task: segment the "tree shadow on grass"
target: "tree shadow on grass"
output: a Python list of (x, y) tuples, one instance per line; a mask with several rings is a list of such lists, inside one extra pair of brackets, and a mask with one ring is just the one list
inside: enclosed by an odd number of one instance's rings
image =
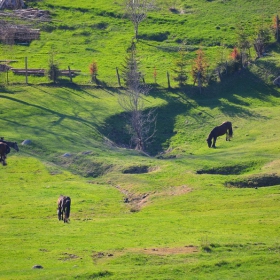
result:
[[(169, 146), (168, 142), (170, 138), (176, 134), (174, 127), (177, 115), (183, 114), (193, 105), (190, 103), (182, 102), (179, 98), (170, 96), (167, 91), (161, 90), (160, 89), (160, 93), (156, 92), (152, 92), (151, 96), (156, 97), (158, 95), (162, 98), (168, 101), (166, 105), (156, 108), (155, 114), (157, 115), (157, 120), (156, 133), (152, 141), (147, 145), (146, 150), (150, 155), (154, 156), (161, 152)], [(122, 147), (132, 148), (130, 141), (131, 136), (130, 136), (128, 127), (129, 115), (128, 113), (121, 113), (116, 115), (112, 116), (106, 120), (104, 125), (100, 132), (108, 138), (118, 145)]]
[[(218, 107), (228, 120), (234, 117), (262, 119), (266, 119), (266, 117), (253, 110), (250, 109), (250, 98), (262, 102), (272, 103), (271, 98), (272, 96), (276, 97), (280, 96), (279, 92), (272, 86), (268, 85), (252, 73), (250, 71), (244, 70), (241, 74), (237, 74), (229, 78), (224, 82), (210, 86), (200, 95), (196, 87), (188, 86), (184, 89), (168, 89), (154, 88), (150, 93), (150, 97), (165, 99), (166, 105), (161, 106), (156, 109), (157, 117), (157, 131), (152, 143), (147, 148), (147, 152), (151, 155), (156, 155), (168, 147), (170, 139), (177, 133), (174, 130), (177, 116), (180, 115), (190, 116), (199, 124), (215, 126), (221, 123), (219, 118), (219, 123), (215, 119), (215, 115), (210, 111)], [(118, 145), (126, 147), (130, 144), (130, 136), (126, 124), (126, 114), (122, 113), (111, 117), (107, 119), (101, 133), (103, 134)], [(191, 109), (195, 109), (196, 113), (190, 112)]]
[[(94, 115), (92, 115), (92, 121), (88, 121), (88, 120), (72, 114), (64, 114), (56, 110), (51, 109), (46, 107), (21, 100), (15, 97), (2, 94), (0, 94), (0, 99), (6, 99), (19, 104), (20, 107), (32, 107), (38, 110), (41, 115), (50, 115), (53, 117), (57, 117), (57, 120), (50, 123), (46, 123), (44, 128), (39, 122), (37, 125), (32, 125), (28, 123), (24, 122), (24, 120), (16, 121), (15, 120), (2, 117), (0, 119), (5, 122), (16, 131), (20, 126), (20, 128), (25, 127), (25, 131), (30, 131), (34, 134), (38, 136), (39, 135), (51, 135), (59, 142), (61, 135), (59, 132), (55, 132), (51, 127), (60, 126), (62, 121), (66, 120), (71, 122), (75, 122), (79, 124), (79, 126), (83, 125), (88, 127), (88, 130), (92, 130), (96, 132), (96, 134), (100, 135), (99, 130), (101, 129), (94, 120)], [(69, 127), (69, 136), (64, 136), (65, 139), (70, 142), (74, 142), (73, 136), (73, 132)], [(79, 138), (84, 138), (81, 134)], [(65, 132), (67, 131), (65, 128)]]

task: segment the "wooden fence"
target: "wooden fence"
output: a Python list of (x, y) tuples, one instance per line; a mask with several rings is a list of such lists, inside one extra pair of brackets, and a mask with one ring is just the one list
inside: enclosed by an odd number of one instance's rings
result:
[[(24, 75), (31, 76), (29, 75), (40, 76), (45, 76), (46, 70), (44, 69), (29, 69), (11, 68), (10, 70), (16, 75)], [(82, 71), (80, 70), (73, 70), (69, 69), (71, 70), (59, 70), (59, 72), (60, 76), (75, 77)]]

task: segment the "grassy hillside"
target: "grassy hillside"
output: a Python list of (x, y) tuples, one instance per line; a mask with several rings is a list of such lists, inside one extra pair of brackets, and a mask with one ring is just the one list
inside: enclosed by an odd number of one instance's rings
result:
[[(174, 67), (174, 60), (178, 55), (178, 50), (184, 41), (189, 51), (188, 58), (190, 62), (189, 70), (197, 48), (202, 47), (205, 53), (211, 69), (219, 62), (228, 58), (228, 54), (237, 43), (237, 34), (242, 26), (251, 41), (255, 38), (258, 30), (272, 25), (272, 18), (278, 13), (280, 8), (277, 0), (266, 3), (262, 1), (244, 1), (240, 0), (210, 1), (201, 0), (191, 1), (157, 1), (157, 9), (149, 13), (147, 19), (140, 24), (139, 31), (140, 38), (137, 47), (146, 81), (150, 84), (154, 82), (153, 74), (155, 66), (157, 70), (157, 83), (163, 87), (167, 87), (166, 72), (169, 71), (171, 75)], [(3, 46), (0, 51), (2, 59), (12, 59), (18, 61), (10, 65), (17, 68), (24, 68), (24, 57), (28, 57), (29, 68), (47, 68), (50, 52), (54, 52), (60, 68), (65, 70), (69, 66), (73, 69), (82, 70), (81, 75), (74, 79), (78, 83), (89, 83), (89, 64), (94, 60), (98, 63), (98, 78), (109, 86), (117, 86), (116, 67), (121, 68), (127, 49), (130, 45), (134, 34), (132, 23), (125, 17), (123, 1), (95, 1), (91, 3), (84, 1), (44, 1), (26, 1), (28, 7), (36, 7), (50, 12), (51, 22), (24, 21), (25, 23), (41, 30), (41, 40), (34, 41), (28, 46)], [(47, 81), (47, 78), (30, 78), (29, 81), (33, 83), (41, 83)], [(25, 82), (24, 77), (11, 76), (10, 80), (14, 82)], [(251, 52), (254, 57), (254, 51), (252, 47)], [(174, 88), (177, 84), (172, 82)], [(190, 77), (189, 82), (193, 82)]]
[[(24, 85), (24, 78), (12, 77), (16, 83), (0, 87), (0, 136), (19, 143), (20, 153), (12, 150), (7, 159), (8, 166), (0, 166), (1, 189), (0, 222), (0, 279), (245, 279), (279, 279), (279, 235), (280, 135), (277, 129), (280, 116), (280, 91), (270, 83), (279, 66), (279, 47), (275, 45), (269, 48), (269, 55), (254, 62), (248, 69), (204, 90), (202, 96), (189, 84), (185, 90), (166, 88), (165, 73), (177, 51), (179, 41), (187, 34), (193, 49), (202, 43), (213, 63), (220, 52), (218, 44), (222, 39), (234, 46), (235, 37), (230, 31), (246, 17), (246, 23), (269, 22), (280, 4), (273, 0), (269, 6), (261, 1), (177, 1), (170, 3), (158, 1), (161, 8), (150, 15), (140, 28), (140, 34), (169, 31), (168, 39), (162, 42), (141, 39), (138, 44), (147, 73), (155, 67), (163, 69), (159, 87), (154, 87), (146, 101), (146, 107), (156, 108), (158, 117), (156, 138), (148, 149), (150, 156), (126, 148), (128, 143), (123, 112), (117, 100), (123, 89), (116, 87), (115, 67), (121, 64), (133, 33), (131, 24), (124, 18), (120, 1), (71, 2), (61, 0), (54, 3), (50, 1), (28, 2), (28, 5), (51, 10), (53, 21), (43, 33), (40, 41), (34, 41), (29, 47), (0, 45), (1, 58), (19, 60), (15, 67), (23, 67), (23, 58), (27, 55), (33, 67), (45, 67), (52, 45), (56, 51), (61, 66), (81, 69), (83, 74), (75, 79), (75, 84), (62, 83), (52, 86), (45, 78), (29, 77), (30, 85)], [(233, 141), (227, 142), (224, 137), (218, 138), (216, 149), (209, 149), (205, 140), (212, 128), (226, 120), (232, 121), (234, 133)], [(61, 193), (72, 197), (70, 224), (59, 222), (56, 215), (56, 201)], [(98, 61), (101, 79), (113, 87), (97, 87), (90, 85), (87, 70), (92, 58)], [(170, 13), (171, 6), (185, 13)], [(30, 145), (20, 145), (25, 139), (32, 140)], [(44, 269), (31, 269), (35, 265), (42, 265)], [(97, 28), (100, 23), (105, 23), (106, 29)]]

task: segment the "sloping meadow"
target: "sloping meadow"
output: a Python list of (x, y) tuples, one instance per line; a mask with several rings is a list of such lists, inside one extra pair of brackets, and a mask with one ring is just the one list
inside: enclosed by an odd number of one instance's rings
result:
[[(158, 70), (157, 84), (145, 99), (147, 108), (155, 108), (158, 116), (156, 134), (145, 153), (135, 151), (131, 145), (125, 116), (129, 113), (123, 111), (117, 100), (124, 90), (117, 83), (116, 70), (122, 63), (133, 34), (131, 23), (123, 15), (122, 1), (69, 2), (60, 0), (39, 2), (27, 1), (28, 5), (50, 10), (53, 21), (42, 26), (41, 40), (32, 42), (29, 46), (17, 45), (13, 46), (1, 45), (0, 51), (5, 59), (18, 60), (13, 66), (22, 67), (26, 55), (30, 66), (44, 68), (48, 63), (49, 52), (54, 49), (61, 67), (81, 70), (81, 75), (73, 80), (77, 83), (70, 84), (63, 79), (57, 85), (49, 84), (46, 78), (29, 77), (30, 85), (25, 86), (23, 78), (10, 76), (12, 85), (0, 87), (0, 137), (19, 143), (19, 154), (12, 150), (7, 159), (8, 166), (0, 165), (1, 191), (0, 220), (0, 279), (228, 279), (279, 279), (279, 175), (280, 135), (278, 131), (280, 111), (279, 89), (272, 86), (270, 74), (262, 69), (274, 71), (278, 64), (278, 47), (270, 48), (270, 56), (257, 60), (253, 65), (221, 83), (206, 88), (201, 94), (190, 85), (181, 90), (172, 82), (172, 89), (167, 90), (166, 71), (171, 71), (180, 43), (186, 40), (190, 47), (189, 59), (202, 41), (212, 63), (221, 57), (221, 40), (234, 47), (236, 23), (240, 17), (249, 19), (248, 30), (254, 29), (259, 20), (270, 22), (277, 3), (273, 1), (269, 4), (238, 1), (178, 1), (172, 5), (164, 1), (158, 1), (162, 8), (152, 12), (140, 28), (139, 53), (144, 66), (147, 83), (154, 83), (154, 68)], [(215, 149), (207, 147), (206, 137), (214, 127), (228, 120), (233, 123), (233, 139), (227, 142), (224, 135), (218, 138)], [(57, 199), (61, 194), (70, 196), (72, 201), (69, 224), (57, 219)], [(100, 86), (91, 84), (87, 69), (92, 60), (98, 61)], [(0, 77), (5, 83), (6, 74)], [(22, 145), (24, 140), (29, 140), (26, 145)]]

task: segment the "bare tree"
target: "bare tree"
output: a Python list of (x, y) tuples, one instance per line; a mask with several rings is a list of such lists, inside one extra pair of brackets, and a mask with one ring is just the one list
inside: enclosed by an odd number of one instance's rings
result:
[(153, 109), (149, 110), (145, 110), (145, 101), (144, 97), (148, 95), (151, 89), (148, 85), (141, 83), (142, 75), (138, 68), (138, 63), (136, 57), (136, 50), (135, 43), (132, 43), (132, 47), (129, 49), (127, 58), (126, 59), (126, 66), (123, 72), (124, 79), (126, 84), (126, 89), (124, 94), (119, 96), (119, 104), (125, 111), (129, 113), (129, 125), (130, 129), (131, 141), (134, 146), (136, 150), (145, 151), (148, 142), (151, 140), (155, 133), (156, 129), (156, 116)]
[(155, 0), (125, 0), (126, 12), (126, 13), (128, 17), (132, 22), (134, 26), (135, 38), (136, 40), (138, 37), (138, 31), (139, 25), (142, 21), (146, 19), (148, 11), (154, 9), (155, 7)]
[(256, 37), (253, 44), (258, 58), (262, 57), (264, 55), (266, 46), (270, 40), (270, 32), (269, 28), (265, 27), (263, 27), (259, 29), (256, 35)]

